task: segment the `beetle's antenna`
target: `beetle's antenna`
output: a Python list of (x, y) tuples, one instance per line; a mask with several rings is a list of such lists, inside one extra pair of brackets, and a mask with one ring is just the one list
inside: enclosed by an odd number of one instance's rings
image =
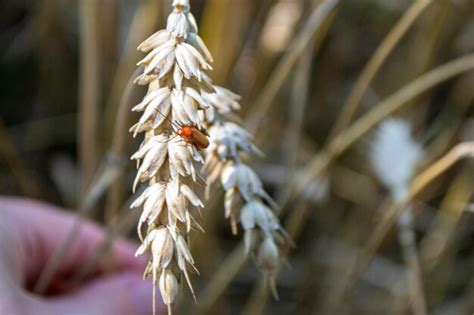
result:
[(167, 120), (173, 125), (178, 128), (180, 128), (179, 124), (176, 124), (178, 123), (172, 121), (168, 116), (163, 114), (160, 110), (156, 109), (157, 112)]

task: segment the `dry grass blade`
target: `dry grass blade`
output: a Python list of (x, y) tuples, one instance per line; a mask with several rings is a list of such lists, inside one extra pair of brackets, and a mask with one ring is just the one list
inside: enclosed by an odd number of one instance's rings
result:
[(462, 73), (474, 70), (474, 54), (469, 54), (449, 62), (430, 71), (406, 85), (395, 93), (375, 106), (374, 109), (359, 119), (352, 125), (333, 139), (328, 145), (326, 149), (312, 159), (305, 168), (304, 172), (305, 176), (297, 182), (293, 181), (291, 185), (292, 190), (285, 200), (284, 205), (315, 178), (330, 165), (331, 161), (338, 157), (359, 139), (368, 132), (381, 121), (396, 111), (404, 107), (408, 101), (421, 94), (434, 86)]
[(430, 296), (430, 304), (439, 304), (445, 299), (448, 288), (444, 285), (448, 279), (450, 274), (449, 269), (453, 268), (455, 263), (455, 257), (459, 252), (461, 244), (457, 241), (462, 234), (466, 233), (469, 228), (469, 220), (466, 220), (470, 215), (465, 211), (473, 194), (472, 188), (474, 181), (472, 174), (472, 163), (463, 163), (462, 167), (457, 172), (457, 176), (453, 180), (441, 204), (431, 229), (424, 237), (421, 241), (420, 251), (420, 255), (425, 274), (432, 274), (437, 276), (430, 278), (430, 281), (426, 283), (427, 296)]
[(462, 158), (469, 157), (471, 158), (474, 157), (474, 142), (465, 142), (455, 146), (450, 152), (434, 163), (423, 172), (415, 178), (411, 187), (410, 194), (407, 198), (407, 200), (411, 200), (430, 182), (444, 172), (449, 168), (456, 162)]
[(375, 228), (373, 233), (365, 249), (360, 254), (351, 273), (351, 275), (347, 284), (342, 292), (347, 293), (350, 288), (354, 285), (360, 273), (364, 271), (386, 234), (393, 225), (396, 219), (407, 204), (411, 202), (424, 188), (458, 161), (467, 157), (474, 157), (474, 142), (466, 142), (457, 145), (449, 152), (418, 175), (413, 181), (408, 195), (403, 202), (396, 204), (392, 204), (384, 213), (382, 218)]
[[(300, 141), (303, 124), (306, 103), (309, 97), (308, 93), (310, 82), (310, 73), (312, 64), (312, 60), (318, 52), (326, 37), (327, 33), (333, 22), (336, 12), (335, 10), (328, 17), (315, 38), (314, 43), (310, 43), (305, 54), (299, 64), (297, 71), (298, 75), (294, 82), (290, 110), (291, 108), (290, 118), (286, 133), (286, 139), (282, 142), (286, 147), (283, 151), (283, 159), (287, 165), (287, 179), (290, 179), (290, 174), (292, 174), (296, 165), (297, 154), (299, 150)], [(277, 203), (280, 203), (280, 199), (285, 196), (285, 190), (289, 187), (282, 187), (277, 195)]]
[[(285, 137), (283, 143), (283, 160), (286, 165), (286, 172), (285, 177), (289, 179), (294, 172), (297, 160), (297, 155), (300, 143), (300, 137), (302, 130), (304, 118), (305, 108), (307, 104), (309, 84), (309, 74), (312, 64), (313, 50), (313, 46), (310, 45), (298, 65), (294, 81), (289, 110), (289, 121), (286, 130)], [(279, 201), (279, 197), (275, 200)], [(284, 192), (280, 192), (281, 195)]]
[[(253, 18), (254, 21), (251, 30), (250, 30), (239, 54), (229, 74), (230, 80), (235, 80), (239, 77), (239, 73), (245, 70), (248, 61), (247, 56), (256, 49), (256, 43), (255, 43), (263, 24), (265, 15), (267, 14), (272, 4), (273, 0), (263, 0), (260, 4), (258, 11)], [(240, 91), (240, 92), (242, 96), (242, 91)]]
[[(298, 58), (304, 51), (314, 34), (339, 2), (339, 0), (326, 0), (314, 10), (298, 36), (294, 40), (283, 57), (270, 76), (269, 80), (266, 84), (255, 103), (253, 107), (252, 118), (253, 126), (249, 126), (250, 133), (257, 134), (256, 130), (260, 124), (259, 123), (272, 103), (285, 79), (291, 71)], [(256, 121), (253, 117), (257, 117)], [(248, 119), (246, 123), (250, 123)]]
[[(435, 85), (440, 83), (456, 75), (474, 69), (474, 55), (471, 54), (452, 61), (431, 71), (410, 83), (388, 98), (380, 103), (370, 112), (361, 118), (345, 131), (338, 136), (329, 144), (328, 148), (318, 155), (308, 164), (307, 169), (303, 174), (309, 174), (298, 183), (293, 183), (291, 188), (293, 188), (292, 192), (296, 193), (302, 189), (314, 178), (315, 178), (331, 164), (332, 160), (336, 158), (373, 127), (378, 123), (395, 111), (404, 106), (407, 102)], [(349, 280), (349, 285), (339, 284), (341, 296), (335, 295), (330, 298), (335, 302), (328, 301), (329, 309), (326, 311), (331, 312), (331, 307), (337, 304), (346, 290), (355, 282), (356, 276), (361, 273), (370, 260), (385, 234), (395, 221), (404, 205), (392, 205), (382, 212), (386, 214), (378, 224), (368, 245), (361, 257), (356, 263), (355, 268)], [(411, 192), (416, 191), (426, 183), (422, 173), (414, 182)], [(290, 198), (287, 198), (284, 204), (286, 205)], [(408, 200), (411, 200), (413, 194), (411, 194)]]
[(401, 213), (405, 208), (425, 187), (462, 158), (469, 157), (474, 157), (474, 142), (465, 142), (457, 145), (448, 153), (414, 178), (408, 195), (401, 203), (391, 203), (382, 209), (383, 216), (378, 222), (370, 238), (367, 242), (367, 246), (361, 250), (353, 265), (349, 266), (348, 278), (341, 278), (341, 282), (337, 284), (338, 290), (333, 293), (323, 309), (324, 314), (334, 314), (340, 302), (355, 284), (360, 274), (365, 270), (385, 236), (394, 224)]
[(81, 49), (80, 58), (80, 83), (79, 102), (80, 106), (79, 125), (79, 143), (80, 161), (82, 169), (81, 193), (84, 193), (87, 186), (92, 178), (97, 166), (99, 153), (97, 152), (98, 146), (97, 142), (98, 136), (98, 126), (99, 112), (98, 108), (99, 102), (99, 88), (100, 84), (99, 59), (98, 34), (98, 2), (94, 0), (84, 0), (80, 2), (80, 45)]
[(330, 140), (349, 124), (357, 109), (368, 87), (386, 59), (403, 36), (424, 10), (431, 2), (431, 0), (416, 0), (405, 13), (379, 46), (361, 73), (356, 82), (342, 108), (341, 114), (336, 121), (329, 137)]
[(247, 260), (247, 258), (244, 252), (244, 246), (242, 242), (238, 247), (236, 247), (230, 255), (222, 262), (222, 266), (213, 276), (211, 282), (207, 285), (202, 294), (198, 299), (197, 309), (196, 314), (208, 314), (211, 308), (237, 274), (240, 270)]
[(242, 32), (239, 28), (243, 27), (246, 23), (235, 23), (246, 19), (243, 13), (242, 7), (247, 5), (246, 0), (237, 1), (225, 0), (209, 0), (206, 4), (201, 21), (200, 30), (201, 36), (214, 56), (219, 56), (219, 62), (214, 65), (213, 72), (213, 80), (216, 82), (224, 82), (229, 70), (232, 60), (234, 60), (240, 38), (239, 37)]
[(421, 242), (420, 254), (425, 270), (432, 272), (446, 256), (446, 254), (449, 250), (449, 241), (452, 237), (461, 221), (465, 206), (469, 203), (470, 198), (473, 192), (471, 188), (473, 180), (472, 176), (469, 172), (473, 170), (469, 165), (465, 165), (459, 172), (447, 191), (446, 195), (441, 203), (435, 222), (434, 227), (424, 237)]

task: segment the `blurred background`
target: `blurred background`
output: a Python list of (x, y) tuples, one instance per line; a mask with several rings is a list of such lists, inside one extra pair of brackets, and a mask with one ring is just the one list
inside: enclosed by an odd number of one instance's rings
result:
[[(381, 182), (371, 165), (369, 153), (375, 134), (375, 125), (331, 160), (330, 164), (288, 197), (299, 177), (315, 170), (306, 168), (316, 158), (324, 157), (336, 137), (355, 121), (378, 106), (380, 102), (425, 73), (449, 61), (474, 52), (474, 0), (411, 1), (407, 0), (343, 0), (316, 21), (314, 13), (323, 0), (192, 0), (191, 5), (203, 38), (215, 58), (211, 76), (218, 85), (225, 86), (242, 96), (241, 122), (255, 135), (255, 142), (267, 156), (251, 161), (266, 188), (281, 206), (281, 220), (296, 242), (278, 279), (280, 302), (269, 299), (258, 286), (260, 275), (252, 263), (241, 264), (238, 249), (241, 237), (233, 236), (223, 214), (222, 193), (217, 186), (205, 209), (202, 221), (206, 234), (193, 233), (193, 253), (201, 274), (193, 276), (199, 302), (195, 305), (185, 287), (180, 314), (472, 314), (474, 310), (474, 170), (472, 160), (464, 159), (450, 166), (410, 201), (419, 271), (411, 267), (399, 240), (399, 227), (387, 228), (368, 264), (352, 283), (348, 294), (341, 294), (341, 284), (351, 281), (350, 271), (359, 251), (367, 245), (390, 200), (390, 192)], [(140, 139), (133, 139), (127, 130), (138, 117), (128, 111), (146, 92), (128, 84), (142, 55), (136, 51), (137, 45), (155, 31), (164, 27), (170, 8), (169, 0), (7, 0), (0, 3), (0, 193), (36, 198), (72, 209), (79, 209), (99, 222), (117, 227), (118, 232), (135, 238), (135, 219), (127, 208), (135, 166), (128, 158), (138, 146)], [(415, 174), (429, 167), (458, 143), (474, 140), (474, 73), (470, 71), (440, 83), (404, 103), (394, 115), (410, 124), (412, 138), (423, 148), (423, 158)], [(383, 57), (350, 117), (345, 106), (367, 64), (378, 55)], [(414, 272), (420, 286), (413, 293), (410, 279)], [(91, 186), (99, 192), (90, 200)]]

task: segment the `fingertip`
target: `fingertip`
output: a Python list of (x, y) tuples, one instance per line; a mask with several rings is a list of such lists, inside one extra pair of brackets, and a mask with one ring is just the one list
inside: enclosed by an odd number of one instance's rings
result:
[(111, 250), (109, 251), (108, 258), (104, 260), (108, 262), (112, 261), (116, 261), (116, 265), (115, 267), (119, 270), (132, 270), (142, 272), (145, 268), (148, 260), (146, 256), (135, 256), (135, 253), (138, 247), (138, 244), (132, 242), (121, 238), (114, 240)]
[[(78, 314), (135, 314), (140, 315), (151, 314), (152, 310), (152, 288), (151, 281), (143, 280), (138, 273), (125, 273), (98, 280), (65, 297), (52, 299), (48, 301), (56, 310), (65, 314), (73, 311)], [(163, 305), (160, 301), (158, 304), (158, 314), (163, 314)]]
[(29, 259), (24, 259), (22, 266), (26, 271), (27, 277), (32, 278), (37, 276), (54, 252), (60, 248), (68, 237), (71, 230), (75, 224), (81, 224), (79, 228), (65, 258), (62, 262), (59, 272), (67, 272), (81, 267), (88, 257), (109, 242), (113, 241), (112, 247), (106, 250), (108, 258), (102, 257), (98, 263), (99, 270), (106, 264), (106, 270), (125, 270), (142, 271), (146, 265), (146, 260), (142, 257), (136, 258), (134, 254), (138, 245), (123, 239), (108, 240), (109, 236), (102, 227), (97, 224), (84, 219), (78, 222), (74, 214), (51, 205), (27, 199), (0, 197), (0, 210), (4, 210), (3, 216), (10, 219), (12, 225), (22, 227), (15, 230), (11, 238), (20, 241), (18, 247), (31, 249), (29, 253)]

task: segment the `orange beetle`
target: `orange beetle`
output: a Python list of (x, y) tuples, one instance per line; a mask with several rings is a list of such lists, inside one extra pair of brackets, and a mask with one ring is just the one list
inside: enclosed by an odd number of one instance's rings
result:
[(191, 144), (195, 146), (198, 150), (202, 150), (207, 148), (209, 145), (208, 135), (206, 131), (198, 129), (195, 125), (183, 125), (181, 126), (180, 126), (176, 133), (183, 138), (186, 142)]
[(156, 111), (161, 115), (173, 125), (177, 128), (176, 134), (184, 139), (188, 143), (192, 144), (194, 146), (199, 150), (206, 149), (209, 145), (208, 135), (207, 131), (199, 129), (196, 125), (192, 124), (179, 124), (170, 120), (169, 118), (159, 111)]

